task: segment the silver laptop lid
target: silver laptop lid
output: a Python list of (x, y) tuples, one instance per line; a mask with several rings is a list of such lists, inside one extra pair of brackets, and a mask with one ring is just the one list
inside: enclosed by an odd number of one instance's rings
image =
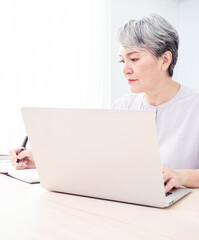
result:
[(164, 207), (166, 204), (159, 151), (156, 126), (154, 113), (146, 111), (99, 110), (38, 108), (23, 108), (22, 112), (34, 157), (40, 178), (41, 184), (47, 189), (56, 191), (101, 198), (134, 203), (159, 207)]

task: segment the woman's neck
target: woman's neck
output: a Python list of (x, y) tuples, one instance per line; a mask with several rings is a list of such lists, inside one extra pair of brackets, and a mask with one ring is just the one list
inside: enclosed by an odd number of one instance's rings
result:
[(178, 92), (180, 88), (180, 84), (174, 81), (170, 78), (169, 80), (165, 81), (165, 83), (161, 85), (149, 92), (146, 92), (145, 95), (147, 101), (150, 105), (157, 106), (167, 102), (173, 98)]

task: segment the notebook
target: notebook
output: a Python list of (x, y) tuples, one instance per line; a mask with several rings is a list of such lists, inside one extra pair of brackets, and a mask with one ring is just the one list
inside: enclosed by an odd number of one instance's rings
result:
[(3, 160), (2, 158), (0, 161), (0, 173), (3, 174), (7, 174), (10, 169), (12, 168), (10, 160), (6, 159)]
[(155, 119), (155, 114), (149, 111), (84, 109), (28, 108), (23, 108), (22, 113), (41, 183), (44, 188), (53, 191), (73, 194), (136, 204), (165, 208), (169, 206), (190, 192), (190, 190), (185, 188), (175, 189), (167, 198), (165, 195), (164, 186)]
[(1, 174), (5, 174), (9, 176), (13, 177), (19, 180), (21, 180), (28, 183), (39, 183), (39, 177), (36, 169), (30, 169), (20, 170), (16, 170), (15, 167), (13, 167), (9, 159), (11, 158), (9, 157), (6, 158), (8, 159), (2, 160), (4, 159), (0, 160), (0, 172)]
[(32, 169), (16, 170), (13, 166), (8, 172), (8, 176), (10, 176), (19, 180), (29, 183), (38, 183), (40, 182), (37, 170), (36, 169)]

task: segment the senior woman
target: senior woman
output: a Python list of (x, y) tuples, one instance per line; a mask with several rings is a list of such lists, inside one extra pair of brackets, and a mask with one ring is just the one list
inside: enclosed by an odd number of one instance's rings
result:
[(119, 29), (117, 36), (120, 44), (120, 56), (122, 65), (123, 73), (128, 82), (132, 93), (118, 100), (114, 105), (114, 109), (128, 109), (154, 111), (156, 115), (157, 128), (159, 140), (160, 152), (163, 168), (163, 176), (165, 183), (165, 188), (166, 192), (174, 187), (178, 187), (182, 185), (188, 187), (199, 187), (199, 94), (172, 80), (173, 70), (177, 61), (179, 39), (176, 31), (165, 19), (158, 15), (154, 14), (136, 21), (132, 20)]
[[(113, 106), (114, 109), (141, 110), (154, 111), (156, 115), (156, 119), (163, 170), (163, 176), (165, 184), (165, 191), (167, 192), (174, 187), (184, 186), (189, 187), (199, 187), (199, 99), (199, 95), (187, 88), (172, 80), (173, 70), (177, 61), (179, 40), (176, 30), (163, 18), (156, 14), (154, 14), (136, 21), (132, 20), (119, 29), (117, 34), (120, 46), (120, 56), (124, 75), (128, 82), (132, 93), (119, 99)], [(18, 169), (29, 168), (35, 168), (31, 150), (24, 151), (18, 155), (20, 149), (10, 150), (13, 166), (16, 162), (17, 156), (21, 159), (20, 163), (17, 167)]]

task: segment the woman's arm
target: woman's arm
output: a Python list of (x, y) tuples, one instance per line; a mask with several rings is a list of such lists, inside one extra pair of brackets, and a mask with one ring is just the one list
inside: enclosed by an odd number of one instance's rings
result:
[(178, 188), (178, 187), (182, 186), (194, 188), (195, 187), (199, 187), (199, 169), (194, 170), (190, 169), (175, 170), (171, 170), (165, 167), (163, 167), (163, 177), (165, 184), (165, 192), (167, 192), (173, 188), (174, 187)]

